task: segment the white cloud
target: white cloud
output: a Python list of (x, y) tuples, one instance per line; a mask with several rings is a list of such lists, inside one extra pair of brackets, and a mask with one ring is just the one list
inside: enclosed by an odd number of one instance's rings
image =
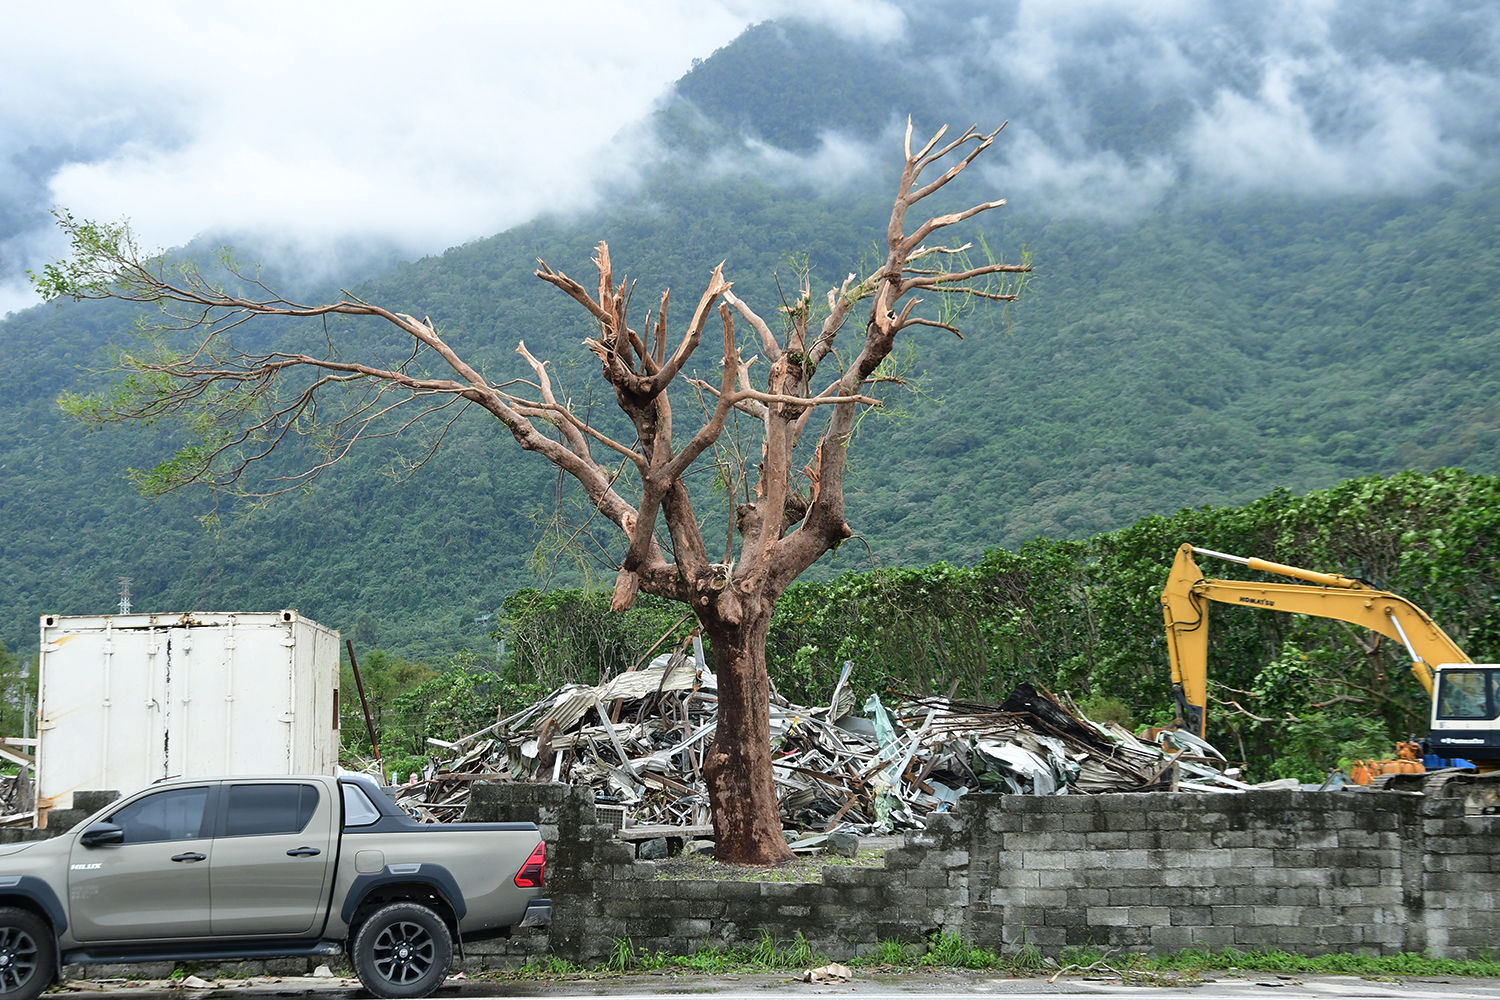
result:
[(639, 159), (610, 145), (690, 67), (757, 21), (792, 14), (815, 18), (857, 38), (879, 41), (900, 32), (904, 16), (884, 0), (641, 0), (556, 0), (543, 4), (465, 0), (419, 5), (388, 0), (276, 0), (250, 5), (155, 2), (144, 5), (55, 0), (7, 9), (7, 60), (0, 64), (0, 150), (31, 151), (42, 163), (25, 183), (0, 192), (0, 295), (0, 313), (35, 303), (17, 275), (61, 251), (44, 211), (51, 205), (65, 206), (80, 217), (115, 219), (128, 215), (146, 247), (181, 245), (199, 234), (241, 233), (317, 255), (333, 244), (365, 240), (416, 256), (497, 232), (546, 211), (588, 206), (602, 184), (624, 181)]
[(832, 130), (819, 133), (817, 147), (808, 153), (793, 153), (753, 138), (746, 138), (746, 149), (728, 151), (714, 158), (709, 168), (719, 174), (749, 173), (773, 177), (786, 183), (814, 188), (821, 192), (829, 192), (868, 181), (877, 169), (887, 166), (897, 133), (872, 141)]
[(1200, 111), (1183, 141), (1199, 181), (1216, 187), (1226, 183), (1242, 190), (1291, 190), (1311, 194), (1365, 194), (1420, 189), (1448, 180), (1471, 165), (1474, 154), (1460, 136), (1445, 133), (1442, 110), (1450, 94), (1442, 75), (1419, 64), (1350, 66), (1334, 53), (1312, 58), (1279, 57), (1266, 59), (1260, 88), (1251, 95), (1221, 90), (1211, 106)]
[[(34, 302), (18, 275), (61, 251), (45, 210), (56, 203), (85, 218), (130, 218), (147, 247), (179, 245), (200, 234), (248, 236), (322, 260), (361, 242), (414, 257), (499, 231), (548, 210), (584, 208), (651, 161), (647, 130), (635, 128), (675, 80), (753, 23), (790, 15), (816, 19), (861, 44), (910, 46), (923, 6), (894, 0), (555, 0), (544, 5), (465, 0), (419, 6), (392, 0), (272, 0), (249, 7), (162, 0), (142, 5), (55, 0), (7, 9), (7, 55), (0, 74), (0, 312)], [(996, 150), (1006, 162), (1002, 191), (1062, 210), (1114, 217), (1148, 208), (1179, 183), (1219, 193), (1265, 190), (1302, 193), (1411, 191), (1482, 168), (1500, 147), (1500, 7), (1435, 0), (1268, 0), (1263, 4), (1204, 4), (1195, 0), (1020, 0), (1006, 7), (976, 2), (941, 11), (968, 30), (943, 42), (932, 66), (910, 65), (911, 78), (936, 96), (932, 110), (1000, 105), (1013, 124)], [(749, 162), (782, 176), (816, 182), (853, 177), (886, 162), (891, 136), (853, 135), (828, 121), (819, 148), (804, 158), (760, 144)]]
[(1180, 166), (1167, 157), (1150, 157), (1130, 162), (1112, 150), (1082, 155), (1056, 150), (1032, 132), (1012, 126), (1007, 129), (1006, 159), (1002, 165), (985, 167), (996, 188), (1004, 191), (1013, 203), (1044, 207), (1050, 215), (1082, 217), (1117, 223), (1132, 220), (1157, 206), (1171, 187), (1179, 182)]
[(796, 17), (821, 23), (854, 39), (880, 43), (891, 42), (900, 36), (907, 27), (907, 17), (895, 0), (722, 0), (727, 10), (743, 16), (751, 23), (775, 18)]
[(948, 100), (959, 102), (978, 89), (1006, 104), (1012, 132), (999, 148), (1017, 196), (1037, 194), (1045, 210), (1112, 218), (1149, 208), (1179, 184), (1218, 200), (1259, 191), (1291, 197), (1385, 193), (1418, 194), (1436, 184), (1470, 179), (1494, 167), (1500, 143), (1500, 6), (1437, 0), (1270, 0), (1255, 4), (1209, 4), (1185, 0), (1020, 0), (1006, 11), (978, 14), (968, 42), (936, 56), (932, 78), (948, 82)]
[[(34, 150), (51, 165), (44, 198), (12, 194), (9, 209), (24, 222), (3, 236), (8, 254), (30, 267), (47, 243), (39, 201), (63, 205), (81, 217), (130, 218), (147, 246), (177, 246), (204, 232), (295, 234), (306, 247), (349, 236), (383, 240), (415, 255), (493, 233), (544, 210), (582, 205), (629, 160), (605, 154), (618, 130), (648, 113), (653, 101), (698, 58), (733, 39), (754, 17), (758, 5), (675, 0), (620, 4), (596, 0), (561, 0), (549, 4), (345, 2), (305, 4), (282, 1), (252, 5), (51, 3), (8, 10), (8, 59), (0, 68), (0, 149)], [(0, 311), (31, 303), (1, 290)]]

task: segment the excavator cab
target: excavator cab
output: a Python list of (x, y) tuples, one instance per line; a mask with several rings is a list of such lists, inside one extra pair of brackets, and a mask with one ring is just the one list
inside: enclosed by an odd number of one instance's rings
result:
[(1453, 663), (1440, 665), (1434, 670), (1435, 686), (1427, 753), (1442, 758), (1465, 758), (1488, 762), (1500, 762), (1500, 666), (1486, 664)]

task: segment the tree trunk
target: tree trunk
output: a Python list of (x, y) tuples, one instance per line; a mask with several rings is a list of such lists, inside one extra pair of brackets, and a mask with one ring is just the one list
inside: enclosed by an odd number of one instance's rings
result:
[(770, 607), (760, 614), (747, 614), (742, 624), (704, 623), (712, 648), (718, 683), (718, 728), (707, 752), (703, 770), (709, 792), (715, 836), (715, 859), (724, 863), (767, 866), (790, 860), (793, 856), (784, 838), (772, 772), (769, 733), (769, 682), (765, 658)]

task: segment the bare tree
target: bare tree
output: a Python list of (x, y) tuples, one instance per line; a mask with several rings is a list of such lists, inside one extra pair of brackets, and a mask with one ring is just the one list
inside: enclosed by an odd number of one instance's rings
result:
[[(59, 219), (73, 242), (70, 256), (35, 278), (45, 297), (111, 298), (155, 304), (167, 318), (149, 328), (142, 352), (116, 356), (124, 379), (103, 394), (65, 399), (74, 413), (95, 422), (181, 417), (198, 437), (146, 476), (145, 489), (163, 492), (193, 483), (264, 497), (300, 487), (364, 439), (390, 435), (435, 417), (440, 433), (472, 406), (499, 420), (523, 449), (539, 453), (577, 481), (598, 513), (624, 533), (611, 606), (627, 609), (641, 590), (689, 605), (710, 641), (719, 684), (718, 727), (704, 766), (720, 860), (767, 865), (788, 859), (772, 775), (765, 644), (776, 599), (817, 559), (853, 534), (845, 518), (846, 454), (858, 412), (878, 402), (873, 393), (899, 335), (916, 326), (956, 333), (952, 304), (1014, 300), (1029, 264), (970, 259), (969, 246), (932, 240), (944, 230), (1003, 204), (997, 199), (909, 224), (913, 209), (944, 188), (989, 148), (999, 133), (969, 130), (945, 144), (946, 126), (914, 151), (908, 121), (904, 162), (885, 240), (885, 258), (829, 292), (816, 321), (810, 285), (805, 279), (775, 328), (733, 292), (721, 265), (714, 269), (681, 334), (671, 341), (666, 293), (639, 331), (628, 324), (632, 285), (615, 272), (606, 244), (596, 247), (597, 283), (589, 288), (540, 261), (535, 273), (590, 313), (598, 333), (587, 342), (634, 433), (611, 436), (556, 393), (546, 365), (519, 344), (529, 376), (498, 385), (464, 360), (430, 322), (354, 298), (317, 306), (290, 302), (228, 262), (232, 289), (208, 281), (197, 266), (141, 255), (126, 226)], [(684, 478), (737, 420), (758, 429), (762, 448), (730, 526), (706, 536)], [(258, 317), (323, 318), (322, 333), (308, 353), (247, 349), (235, 339), (243, 323)], [(321, 435), (318, 457), (255, 493), (245, 473), (294, 435), (311, 429)], [(333, 317), (374, 317), (403, 334), (408, 346), (391, 362), (367, 344), (361, 359), (328, 321)], [(694, 378), (688, 366), (716, 313), (723, 334), (716, 381)], [(765, 380), (753, 379), (737, 322), (750, 328), (743, 341), (765, 357)], [(868, 303), (864, 329), (841, 339), (847, 318)], [(809, 422), (823, 414), (815, 447), (798, 450)], [(918, 314), (923, 293), (949, 308)], [(707, 537), (726, 540), (722, 558), (711, 550)]]

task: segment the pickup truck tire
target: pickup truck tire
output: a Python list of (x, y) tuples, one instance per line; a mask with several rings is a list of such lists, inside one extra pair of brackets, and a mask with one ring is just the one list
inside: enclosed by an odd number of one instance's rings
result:
[(31, 911), (14, 907), (0, 907), (0, 1000), (33, 1000), (52, 984), (57, 968), (55, 935), (48, 923)]
[[(444, 981), (452, 959), (452, 939), (448, 927), (440, 916), (428, 907), (408, 901), (388, 904), (374, 913), (361, 925), (354, 939), (351, 958), (357, 976), (364, 987), (377, 997), (409, 1000), (428, 996)], [(0, 1000), (11, 1000), (1, 995)]]

